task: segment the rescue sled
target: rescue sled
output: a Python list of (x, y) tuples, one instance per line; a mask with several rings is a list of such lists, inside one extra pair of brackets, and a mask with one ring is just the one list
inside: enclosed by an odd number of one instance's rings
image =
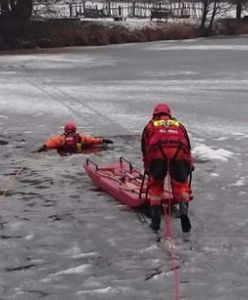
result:
[[(118, 161), (102, 166), (98, 166), (96, 163), (89, 159), (87, 159), (84, 165), (85, 170), (88, 175), (95, 184), (107, 193), (114, 197), (115, 199), (131, 208), (136, 208), (141, 207), (144, 205), (150, 205), (147, 188), (148, 180), (148, 176), (142, 174), (140, 170), (134, 167), (133, 167), (132, 163), (123, 157), (120, 157)], [(171, 192), (166, 190), (165, 189), (163, 196), (162, 204), (168, 208), (176, 203)]]

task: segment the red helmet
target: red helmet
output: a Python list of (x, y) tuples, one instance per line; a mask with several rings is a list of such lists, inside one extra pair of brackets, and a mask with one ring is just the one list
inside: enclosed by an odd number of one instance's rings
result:
[(66, 123), (64, 127), (64, 132), (67, 133), (75, 133), (77, 128), (76, 127), (75, 123), (71, 121), (70, 121)]
[(155, 106), (153, 110), (153, 116), (166, 115), (170, 116), (171, 115), (171, 111), (169, 107), (166, 103), (160, 103), (156, 105)]

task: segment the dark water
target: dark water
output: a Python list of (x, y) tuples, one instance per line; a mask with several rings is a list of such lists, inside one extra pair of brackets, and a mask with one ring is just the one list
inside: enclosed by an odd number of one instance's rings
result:
[[(248, 41), (244, 38), (168, 42), (68, 49), (58, 51), (1, 56), (0, 84), (1, 88), (0, 101), (0, 157), (0, 240), (1, 244), (0, 261), (0, 299), (42, 299), (57, 300), (137, 299), (150, 300), (175, 299), (175, 274), (172, 270), (172, 260), (164, 244), (156, 242), (157, 237), (139, 220), (137, 213), (125, 207), (95, 187), (84, 172), (82, 165), (86, 158), (90, 158), (100, 164), (115, 160), (124, 155), (137, 166), (141, 167), (140, 134), (151, 113), (152, 107), (157, 101), (168, 101), (176, 115), (188, 128), (191, 136), (196, 168), (193, 179), (194, 200), (191, 204), (190, 213), (193, 228), (190, 236), (183, 236), (178, 219), (172, 219), (175, 246), (175, 261), (179, 275), (180, 299), (222, 300), (247, 299), (248, 258), (247, 225), (247, 112), (247, 59)], [(79, 130), (113, 139), (114, 145), (101, 152), (61, 157), (54, 152), (38, 154), (31, 152), (38, 148), (47, 137), (62, 131), (62, 126), (69, 119), (76, 120)]]

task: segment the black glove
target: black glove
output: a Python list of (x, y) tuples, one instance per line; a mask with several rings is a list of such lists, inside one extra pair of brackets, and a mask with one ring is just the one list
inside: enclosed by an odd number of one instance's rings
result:
[(106, 144), (113, 144), (113, 141), (108, 139), (102, 139), (102, 142)]
[(47, 151), (47, 146), (46, 145), (42, 145), (37, 151), (38, 152), (42, 152)]

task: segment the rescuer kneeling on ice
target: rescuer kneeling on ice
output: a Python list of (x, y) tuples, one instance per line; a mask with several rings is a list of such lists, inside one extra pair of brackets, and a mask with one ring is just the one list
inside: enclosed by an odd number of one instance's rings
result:
[(151, 208), (151, 228), (154, 230), (159, 230), (161, 221), (161, 202), (164, 186), (165, 178), (168, 172), (170, 176), (170, 182), (172, 190), (173, 196), (179, 204), (179, 213), (183, 232), (189, 232), (191, 229), (191, 224), (188, 215), (188, 210), (189, 202), (191, 199), (191, 190), (189, 181), (189, 177), (193, 169), (190, 141), (185, 127), (181, 123), (171, 116), (171, 112), (169, 106), (165, 103), (160, 103), (154, 107), (152, 119), (148, 123), (144, 129), (142, 135), (142, 149), (145, 173), (149, 176), (148, 192)]
[(87, 135), (83, 133), (77, 133), (77, 129), (74, 122), (67, 122), (64, 127), (64, 134), (54, 136), (48, 139), (37, 151), (40, 152), (46, 151), (52, 149), (56, 149), (59, 154), (63, 155), (76, 153), (80, 153), (84, 150), (90, 147), (94, 147), (100, 145), (112, 144), (113, 142), (112, 140), (106, 139), (99, 137), (94, 137), (90, 135)]

